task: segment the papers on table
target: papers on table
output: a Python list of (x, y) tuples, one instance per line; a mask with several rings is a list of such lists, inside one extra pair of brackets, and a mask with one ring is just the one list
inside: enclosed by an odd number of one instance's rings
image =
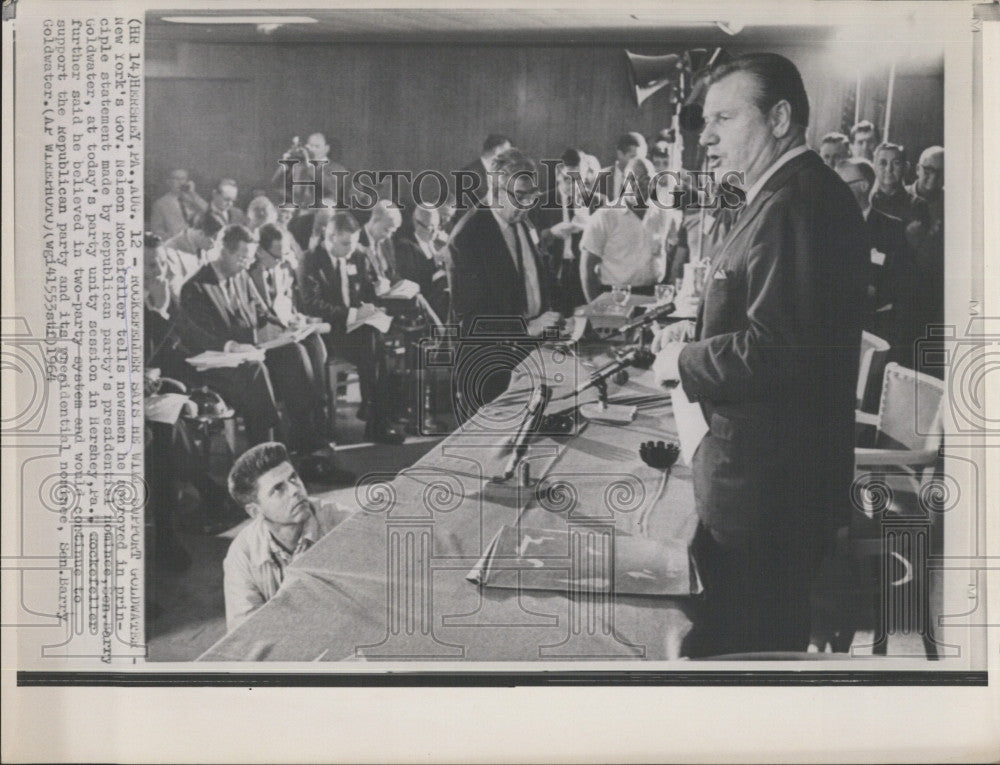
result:
[(391, 325), (392, 321), (392, 317), (384, 312), (368, 304), (364, 304), (359, 308), (350, 307), (348, 315), (346, 329), (348, 333), (356, 330), (360, 327), (366, 324), (373, 327), (382, 333), (387, 332)]
[(267, 350), (279, 347), (295, 342), (299, 342), (308, 336), (315, 333), (325, 333), (330, 331), (330, 325), (325, 323), (315, 323), (304, 325), (294, 329), (284, 330), (277, 335), (263, 342), (258, 343), (257, 347), (263, 350)]
[(680, 442), (682, 459), (686, 465), (690, 466), (695, 452), (702, 439), (709, 429), (700, 405), (690, 401), (684, 392), (680, 384), (671, 390), (672, 406)]
[(584, 404), (580, 408), (580, 414), (589, 420), (610, 425), (623, 425), (631, 423), (634, 419), (638, 408), (633, 405), (609, 404), (602, 409), (598, 402)]
[(615, 531), (610, 538), (590, 532), (580, 533), (569, 530), (553, 530), (503, 526), (465, 579), (477, 584), (489, 587), (569, 592), (651, 595), (688, 595), (700, 593), (702, 585), (686, 545), (678, 541), (659, 541)]
[(265, 353), (262, 349), (255, 348), (252, 350), (227, 352), (223, 351), (207, 351), (187, 359), (187, 363), (191, 364), (198, 371), (204, 371), (208, 369), (225, 368), (234, 368), (245, 362), (254, 361), (263, 361)]
[(391, 299), (402, 299), (407, 300), (411, 299), (421, 292), (418, 284), (410, 280), (402, 279), (394, 284), (388, 292), (380, 297)]
[(146, 396), (144, 400), (144, 407), (145, 419), (149, 421), (170, 424), (176, 423), (180, 416), (185, 405), (189, 400), (188, 395), (177, 393), (168, 393), (164, 394), (155, 394)]

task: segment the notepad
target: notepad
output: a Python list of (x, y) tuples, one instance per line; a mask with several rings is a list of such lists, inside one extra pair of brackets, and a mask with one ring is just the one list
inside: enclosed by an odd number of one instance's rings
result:
[(686, 465), (690, 466), (694, 455), (702, 439), (709, 429), (700, 405), (689, 400), (681, 386), (678, 385), (671, 390), (672, 407), (675, 421), (677, 426), (681, 449), (681, 458)]

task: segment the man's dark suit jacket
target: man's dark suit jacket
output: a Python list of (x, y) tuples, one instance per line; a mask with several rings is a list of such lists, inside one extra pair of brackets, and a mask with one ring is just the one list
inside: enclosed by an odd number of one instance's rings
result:
[(714, 254), (696, 324), (696, 340), (686, 345), (678, 358), (683, 392), (700, 403), (710, 429), (694, 455), (692, 467), (698, 516), (717, 536), (734, 544), (782, 539), (815, 543), (848, 518), (853, 470), (854, 411), (862, 316), (869, 259), (863, 220), (849, 188), (811, 150), (782, 165), (738, 218)]
[[(393, 284), (401, 278), (399, 271), (396, 256), (394, 239), (390, 236), (381, 242), (381, 251), (387, 263), (387, 267), (383, 275)], [(359, 240), (359, 250), (369, 257), (371, 264), (371, 270), (377, 274), (376, 257), (366, 229), (362, 228)]]
[(181, 293), (181, 306), (188, 320), (184, 328), (186, 344), (197, 353), (206, 350), (222, 351), (226, 343), (231, 340), (242, 343), (255, 344), (257, 331), (269, 323), (278, 321), (256, 295), (247, 272), (243, 271), (232, 277), (235, 286), (236, 298), (233, 311), (229, 308), (228, 303), (213, 266), (208, 262), (184, 284)]
[(448, 288), (446, 276), (434, 260), (428, 258), (414, 237), (408, 235), (396, 238), (394, 252), (399, 277), (419, 284), (421, 293), (443, 320), (447, 320)]
[(160, 368), (161, 376), (174, 378), (186, 384), (193, 383), (193, 368), (185, 362), (186, 358), (195, 355), (184, 343), (183, 338), (185, 333), (186, 317), (176, 299), (171, 294), (167, 308), (166, 317), (144, 305), (144, 343), (145, 367)]
[[(476, 317), (523, 317), (526, 309), (527, 297), (524, 279), (519, 273), (505, 239), (491, 210), (481, 207), (466, 213), (456, 226), (450, 241), (453, 261), (452, 304), (456, 319), (460, 322), (463, 334), (468, 334)], [(551, 278), (531, 237), (532, 226), (527, 220), (520, 224), (529, 227), (528, 241), (538, 274), (542, 312), (551, 306), (552, 295)], [(512, 327), (517, 325), (517, 321), (507, 323)], [(522, 257), (528, 258), (530, 253), (522, 253)]]
[(349, 290), (351, 301), (349, 306), (344, 304), (340, 279), (324, 246), (321, 244), (304, 255), (299, 280), (303, 303), (303, 313), (320, 318), (331, 325), (331, 337), (342, 336), (346, 333), (346, 324), (350, 306), (357, 307), (363, 302), (375, 303), (374, 276), (366, 255), (357, 251), (340, 262), (340, 267), (354, 266), (355, 273), (348, 276)]
[[(474, 161), (462, 168), (460, 172), (470, 177), (465, 179), (455, 178), (457, 196), (459, 183), (467, 189), (471, 186), (471, 190), (462, 192), (463, 198), (457, 200), (456, 210), (460, 212), (469, 210), (482, 204), (488, 195), (488, 177), (484, 166), (480, 158), (476, 158)], [(470, 176), (476, 176), (473, 180)]]

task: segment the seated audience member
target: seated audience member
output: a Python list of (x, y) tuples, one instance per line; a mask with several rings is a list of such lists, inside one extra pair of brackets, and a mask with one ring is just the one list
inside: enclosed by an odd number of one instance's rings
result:
[(872, 161), (875, 147), (880, 144), (880, 133), (877, 127), (871, 122), (867, 120), (862, 120), (855, 124), (850, 131), (850, 149), (852, 157)]
[(297, 260), (289, 259), (289, 251), (285, 234), (274, 224), (265, 224), (258, 231), (258, 245), (255, 255), (255, 261), (248, 271), (258, 295), (268, 308), (287, 326), (300, 326), (308, 323), (319, 322), (318, 318), (306, 316), (298, 310), (300, 303), (298, 284)]
[(589, 205), (585, 200), (584, 186), (581, 174), (581, 153), (571, 148), (565, 151), (555, 169), (555, 184), (542, 198), (541, 204), (531, 210), (529, 216), (539, 233), (539, 250), (553, 278), (555, 290), (554, 294), (555, 308), (565, 315), (571, 315), (576, 308), (586, 302), (579, 279), (580, 239), (592, 212), (597, 207), (597, 196), (591, 195)]
[(457, 223), (456, 210), (456, 205), (454, 197), (449, 195), (437, 209), (439, 220), (439, 234), (438, 239), (443, 245), (447, 241), (455, 224)]
[(912, 198), (902, 183), (907, 165), (903, 147), (889, 143), (882, 143), (875, 149), (873, 164), (876, 175), (876, 186), (872, 193), (871, 202), (873, 207), (889, 215), (900, 219), (907, 225), (912, 221), (922, 217), (926, 214), (926, 204), (921, 198)]
[[(253, 236), (244, 226), (232, 225), (224, 230), (219, 258), (207, 264), (184, 285), (180, 301), (188, 320), (186, 324), (187, 343), (195, 351), (246, 351), (255, 349), (259, 332), (269, 325), (281, 329), (281, 322), (257, 296), (247, 270), (254, 261)], [(268, 392), (273, 391), (284, 402), (289, 415), (288, 442), (290, 447), (304, 456), (328, 446), (323, 415), (325, 402), (316, 378), (325, 371), (314, 369), (309, 353), (301, 343), (293, 342), (266, 350), (264, 366), (252, 369), (255, 375), (266, 376)], [(263, 441), (260, 424), (271, 425), (276, 420), (273, 396), (256, 412), (237, 386), (242, 382), (244, 363), (235, 369), (214, 370), (213, 387), (242, 414), (253, 443)], [(316, 466), (317, 478), (335, 483), (353, 481), (353, 476), (334, 467), (331, 458), (309, 459), (310, 466)]]
[[(550, 277), (540, 256), (537, 235), (527, 216), (528, 210), (538, 199), (537, 170), (534, 161), (515, 148), (499, 154), (495, 162), (497, 180), (488, 204), (466, 213), (456, 226), (450, 242), (453, 265), (453, 310), (463, 335), (469, 335), (480, 317), (490, 319), (494, 331), (509, 332), (511, 337), (540, 337), (562, 325), (562, 316), (551, 308), (554, 298)], [(488, 376), (480, 390), (469, 393), (478, 399), (472, 406), (492, 400), (505, 390), (509, 382), (509, 372), (518, 362), (516, 355), (498, 347), (497, 372)]]
[(395, 444), (402, 443), (405, 437), (392, 420), (392, 391), (381, 333), (375, 327), (365, 324), (350, 329), (348, 318), (374, 310), (376, 276), (366, 255), (359, 250), (360, 225), (348, 211), (335, 211), (326, 224), (321, 242), (304, 255), (299, 279), (304, 313), (320, 318), (331, 325), (331, 332), (325, 336), (329, 354), (348, 359), (357, 366), (362, 399), (358, 417), (367, 420), (366, 438), (377, 442)]
[(201, 217), (208, 207), (208, 203), (196, 192), (194, 182), (189, 179), (187, 171), (183, 169), (174, 169), (169, 176), (169, 191), (154, 202), (152, 208), (150, 230), (162, 238), (167, 239), (180, 233)]
[(438, 248), (439, 214), (437, 209), (417, 205), (412, 211), (410, 229), (405, 232), (401, 229), (397, 232), (395, 244), (395, 255), (399, 276), (419, 285), (421, 294), (426, 300), (437, 317), (447, 317), (449, 298), (448, 276), (444, 267), (444, 257)]
[(284, 578), (287, 566), (349, 515), (330, 500), (320, 502), (310, 498), (284, 446), (279, 443), (270, 442), (257, 445), (240, 456), (231, 469), (228, 479), (229, 492), (252, 519), (233, 539), (223, 563), (227, 631), (231, 630), (276, 594)]
[(639, 134), (630, 132), (622, 135), (618, 138), (615, 148), (616, 158), (613, 164), (601, 169), (598, 182), (598, 191), (610, 202), (617, 201), (622, 190), (626, 169), (635, 158), (645, 158), (646, 149), (645, 142)]
[(187, 385), (193, 382), (193, 368), (185, 362), (186, 358), (196, 355), (185, 347), (176, 325), (182, 318), (179, 304), (180, 288), (174, 289), (175, 278), (171, 271), (159, 238), (154, 234), (146, 234), (144, 244), (144, 318), (145, 366), (160, 369), (163, 376), (173, 378)]
[(323, 232), (330, 217), (337, 208), (336, 198), (328, 191), (322, 199), (322, 206), (317, 208), (304, 206), (312, 192), (308, 190), (306, 194), (298, 194), (296, 213), (287, 223), (287, 228), (302, 253), (314, 248), (322, 240)]
[(216, 241), (222, 226), (216, 217), (206, 213), (200, 220), (164, 242), (164, 257), (175, 279), (179, 279), (181, 285), (211, 259), (216, 246)]
[(826, 165), (832, 168), (836, 168), (837, 164), (841, 161), (847, 159), (851, 156), (851, 149), (848, 137), (838, 132), (832, 132), (825, 134), (821, 140), (819, 151), (819, 155)]
[(304, 252), (288, 228), (294, 217), (296, 211), (292, 208), (285, 208), (277, 207), (277, 218), (274, 225), (282, 232), (283, 238), (283, 258), (293, 270), (297, 271), (300, 266), (302, 256)]
[[(663, 279), (665, 270), (663, 247), (665, 237), (664, 218), (657, 214), (649, 215), (648, 197), (652, 167), (648, 160), (634, 159), (626, 167), (622, 194), (619, 202), (599, 209), (592, 215), (580, 243), (581, 256), (581, 281), (586, 295), (592, 300), (601, 289), (609, 289), (616, 284), (629, 284), (633, 291), (642, 294), (652, 294), (654, 285)], [(594, 268), (599, 264), (599, 276)]]
[(248, 222), (247, 226), (253, 233), (266, 224), (274, 224), (277, 220), (277, 209), (273, 202), (266, 196), (261, 195), (253, 198), (247, 208), (247, 216)]
[(360, 245), (368, 256), (372, 269), (376, 276), (376, 295), (380, 295), (388, 291), (400, 278), (396, 261), (393, 235), (399, 228), (402, 222), (401, 211), (389, 200), (379, 200), (372, 209), (368, 221), (363, 225), (359, 240)]
[(461, 175), (456, 177), (456, 206), (459, 211), (463, 211), (481, 204), (488, 196), (492, 182), (490, 173), (494, 171), (494, 161), (497, 155), (510, 149), (512, 144), (507, 136), (497, 133), (492, 133), (484, 140), (480, 157), (461, 169)]
[(868, 161), (853, 158), (839, 162), (836, 169), (841, 178), (850, 188), (862, 211), (870, 252), (870, 277), (868, 281), (868, 303), (863, 328), (889, 342), (892, 347), (892, 360), (912, 366), (913, 323), (915, 266), (912, 252), (907, 242), (903, 222), (872, 207), (870, 193), (875, 181), (875, 172)]
[(227, 226), (232, 224), (247, 225), (248, 221), (246, 215), (235, 205), (238, 195), (238, 188), (236, 180), (225, 178), (220, 180), (213, 191), (211, 201), (207, 213), (217, 218), (222, 226)]

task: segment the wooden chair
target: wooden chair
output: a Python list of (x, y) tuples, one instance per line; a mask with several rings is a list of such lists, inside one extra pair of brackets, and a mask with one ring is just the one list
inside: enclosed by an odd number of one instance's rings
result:
[(856, 409), (866, 412), (876, 412), (879, 404), (884, 371), (891, 347), (889, 343), (881, 338), (868, 332), (862, 332), (861, 343), (861, 351), (856, 398)]
[(934, 477), (942, 441), (941, 411), (944, 394), (943, 381), (890, 362), (885, 368), (877, 415), (857, 411), (856, 420), (873, 428), (870, 442), (855, 448), (855, 481), (852, 490), (853, 511), (846, 541), (859, 566), (866, 569), (874, 559), (877, 563), (879, 585), (876, 589), (876, 634), (872, 649), (875, 654), (885, 654), (889, 633), (919, 631), (928, 658), (937, 658), (936, 644), (930, 631), (928, 563), (937, 534), (936, 516), (928, 505), (933, 493), (927, 491), (928, 484)]

